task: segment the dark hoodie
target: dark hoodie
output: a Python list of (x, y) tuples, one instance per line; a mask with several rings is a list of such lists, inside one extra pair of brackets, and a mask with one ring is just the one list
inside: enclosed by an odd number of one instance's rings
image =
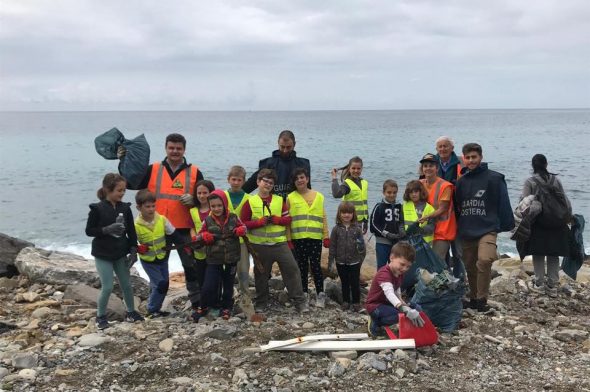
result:
[(240, 245), (239, 238), (233, 233), (237, 227), (244, 226), (236, 215), (232, 213), (228, 213), (228, 201), (224, 190), (216, 190), (211, 193), (210, 198), (214, 195), (220, 198), (223, 204), (224, 210), (222, 216), (216, 218), (212, 213), (204, 220), (200, 233), (207, 232), (214, 235), (216, 240), (212, 245), (206, 246), (206, 260), (208, 264), (232, 264), (237, 263), (240, 259)]
[(436, 157), (439, 161), (438, 167), (438, 171), (437, 176), (455, 185), (458, 178), (458, 169), (461, 170), (461, 164), (455, 152), (452, 152), (449, 162), (444, 169), (440, 159), (439, 154), (436, 154)]
[[(119, 259), (130, 253), (130, 249), (137, 246), (137, 236), (135, 230), (134, 219), (130, 207), (130, 203), (124, 202), (118, 202), (114, 207), (108, 200), (103, 200), (99, 202), (91, 204), (85, 232), (88, 236), (93, 237), (91, 253), (94, 257), (105, 260), (114, 261)], [(119, 238), (109, 235), (103, 234), (102, 229), (106, 226), (115, 223), (117, 217), (119, 213), (123, 213), (126, 232)]]
[(275, 170), (277, 176), (277, 180), (274, 185), (273, 193), (280, 196), (285, 200), (288, 194), (293, 191), (291, 177), (295, 168), (302, 168), (306, 169), (310, 179), (307, 187), (311, 190), (311, 177), (310, 164), (309, 159), (297, 157), (295, 151), (292, 151), (289, 156), (285, 158), (281, 157), (279, 150), (274, 150), (271, 157), (259, 161), (259, 168), (247, 181), (242, 188), (246, 193), (250, 193), (256, 189), (257, 189), (257, 176), (259, 171), (266, 168)]

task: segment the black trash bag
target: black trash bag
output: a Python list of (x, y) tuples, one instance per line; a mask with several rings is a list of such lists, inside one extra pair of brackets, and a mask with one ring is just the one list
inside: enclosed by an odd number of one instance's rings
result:
[(95, 146), (98, 153), (106, 159), (112, 160), (117, 158), (117, 149), (122, 145), (126, 151), (119, 164), (119, 171), (123, 177), (127, 180), (127, 187), (130, 189), (138, 189), (145, 177), (149, 166), (150, 154), (150, 147), (143, 133), (132, 140), (125, 139), (124, 135), (116, 128), (112, 129), (95, 138)]
[(583, 216), (579, 214), (573, 214), (573, 220), (574, 222), (570, 231), (569, 237), (570, 257), (563, 257), (561, 268), (568, 276), (575, 280), (577, 277), (577, 271), (581, 268), (586, 256), (583, 241), (583, 235), (585, 224), (585, 220)]
[(446, 262), (440, 259), (434, 252), (430, 246), (426, 243), (421, 235), (413, 235), (408, 238), (408, 242), (413, 246), (416, 252), (415, 260), (409, 270), (405, 273), (401, 289), (411, 294), (415, 285), (418, 283), (419, 278), (417, 272), (420, 267), (432, 273), (439, 273), (447, 269)]

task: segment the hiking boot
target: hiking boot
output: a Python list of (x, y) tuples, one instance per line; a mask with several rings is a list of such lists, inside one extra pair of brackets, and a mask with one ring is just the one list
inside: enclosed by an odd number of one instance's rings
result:
[(546, 293), (546, 289), (545, 285), (537, 285), (537, 283), (533, 280), (530, 285), (529, 289), (531, 292), (531, 293), (539, 295), (543, 295)]
[(110, 327), (110, 325), (107, 319), (107, 316), (105, 315), (101, 316), (97, 316), (96, 319), (96, 325), (98, 329), (103, 330)]
[(317, 294), (317, 297), (315, 306), (318, 308), (324, 308), (325, 306), (326, 296), (324, 292), (321, 292)]
[(305, 301), (296, 305), (296, 310), (300, 313), (309, 313), (310, 310), (307, 301)]
[(475, 299), (469, 299), (469, 301), (465, 300), (463, 300), (463, 308), (466, 309), (477, 309), (477, 300)]
[(357, 313), (362, 309), (360, 303), (355, 303), (351, 305), (350, 309), (352, 312)]
[(207, 315), (207, 308), (197, 307), (198, 308), (194, 309), (191, 315), (192, 320), (196, 323), (198, 323), (201, 318)]
[(341, 305), (341, 309), (344, 311), (349, 310), (350, 306), (350, 303), (346, 302), (343, 302)]
[(476, 310), (480, 313), (487, 313), (494, 310), (487, 304), (487, 300), (486, 298), (482, 298), (480, 299), (476, 299), (477, 303), (477, 305)]
[(223, 309), (219, 312), (220, 318), (221, 316), (223, 320), (229, 320), (231, 316), (231, 312), (230, 309)]
[(546, 286), (546, 294), (551, 298), (557, 298), (558, 296), (558, 291), (557, 287), (554, 287)]
[(377, 338), (380, 334), (381, 327), (377, 326), (377, 325), (369, 315), (367, 329), (368, 327), (368, 335), (373, 339)]
[(145, 320), (143, 316), (142, 316), (136, 311), (132, 311), (126, 313), (125, 321), (133, 323), (137, 321), (143, 321)]

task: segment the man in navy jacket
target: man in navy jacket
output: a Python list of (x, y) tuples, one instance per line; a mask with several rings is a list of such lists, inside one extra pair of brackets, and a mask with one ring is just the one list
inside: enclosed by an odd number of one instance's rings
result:
[(462, 149), (465, 167), (461, 170), (461, 176), (457, 181), (455, 194), (458, 213), (458, 235), (462, 242), (463, 258), (467, 272), (470, 290), (470, 302), (468, 307), (484, 312), (490, 310), (487, 300), (491, 278), (491, 270), (492, 264), (497, 258), (497, 247), (496, 242), (498, 233), (511, 230), (514, 226), (514, 220), (504, 175), (488, 169), (487, 163), (482, 163), (483, 155), (481, 145), (474, 143), (467, 143)]

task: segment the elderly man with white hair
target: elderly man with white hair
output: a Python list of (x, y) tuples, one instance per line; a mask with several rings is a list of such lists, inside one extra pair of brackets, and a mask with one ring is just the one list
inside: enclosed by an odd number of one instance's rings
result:
[(436, 141), (436, 149), (437, 153), (436, 156), (439, 162), (438, 169), (438, 177), (450, 182), (454, 185), (461, 174), (460, 174), (462, 166), (460, 161), (454, 151), (454, 142), (449, 136), (441, 136)]

